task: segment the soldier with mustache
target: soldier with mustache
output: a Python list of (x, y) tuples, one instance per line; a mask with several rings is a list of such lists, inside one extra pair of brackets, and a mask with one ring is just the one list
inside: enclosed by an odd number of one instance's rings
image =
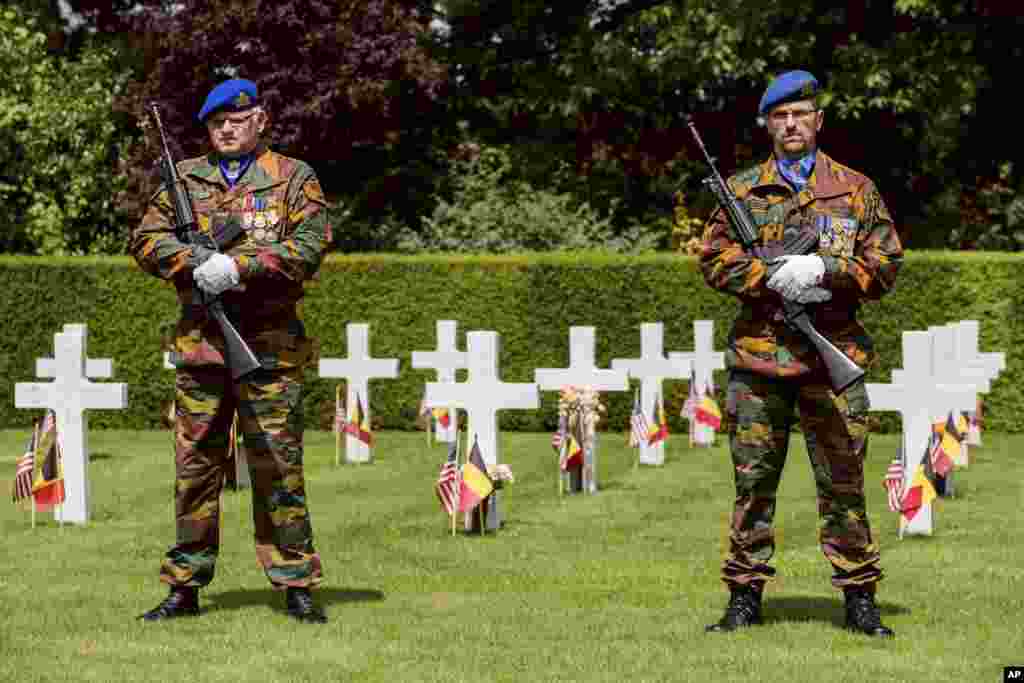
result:
[(773, 79), (758, 106), (772, 141), (772, 157), (729, 178), (728, 186), (749, 207), (766, 247), (810, 226), (819, 234), (817, 253), (787, 256), (772, 275), (768, 263), (743, 250), (721, 208), (712, 215), (704, 232), (701, 267), (708, 285), (739, 298), (743, 308), (731, 331), (726, 360), (729, 376), (726, 411), (736, 492), (731, 521), (729, 549), (720, 573), (731, 595), (722, 620), (707, 627), (710, 632), (730, 631), (761, 622), (762, 592), (776, 571), (769, 563), (775, 548), (773, 525), (777, 490), (787, 454), (792, 423), (797, 409), (817, 488), (820, 548), (832, 567), (832, 585), (844, 592), (847, 628), (873, 636), (893, 636), (892, 630), (882, 624), (874, 596), (881, 572), (878, 544), (872, 534), (865, 508), (863, 465), (867, 449), (868, 396), (862, 382), (836, 396), (819, 356), (807, 339), (787, 326), (780, 311), (784, 299), (807, 304), (815, 327), (859, 366), (866, 367), (874, 358), (872, 341), (855, 316), (863, 302), (878, 299), (892, 289), (902, 260), (902, 247), (891, 217), (873, 181), (830, 158), (816, 147), (825, 114), (818, 105), (819, 82), (807, 71), (789, 71)]

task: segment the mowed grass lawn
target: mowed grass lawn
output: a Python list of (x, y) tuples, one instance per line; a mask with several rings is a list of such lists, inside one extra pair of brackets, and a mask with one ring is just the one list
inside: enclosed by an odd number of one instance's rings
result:
[[(45, 514), (33, 532), (28, 513), (7, 502), (0, 506), (0, 681), (701, 681), (938, 681), (997, 682), (1005, 665), (1024, 664), (1024, 488), (1024, 437), (986, 433), (967, 470), (957, 472), (958, 498), (937, 502), (935, 536), (896, 539), (896, 517), (887, 511), (881, 477), (895, 449), (896, 436), (873, 436), (867, 472), (870, 513), (887, 575), (878, 595), (885, 621), (898, 633), (895, 641), (879, 641), (843, 631), (842, 596), (829, 586), (829, 567), (818, 549), (814, 488), (801, 437), (796, 436), (779, 496), (777, 569), (781, 578), (766, 592), (765, 625), (736, 635), (704, 634), (703, 626), (719, 618), (727, 596), (717, 577), (732, 497), (731, 472), (725, 442), (710, 450), (688, 450), (684, 434), (670, 439), (665, 467), (637, 469), (620, 433), (602, 434), (599, 495), (559, 498), (548, 434), (505, 434), (502, 448), (518, 480), (506, 496), (507, 526), (495, 535), (453, 537), (432, 489), (445, 448), (426, 445), (423, 433), (381, 433), (374, 464), (336, 467), (333, 434), (307, 431), (306, 472), (316, 542), (324, 563), (326, 581), (318, 594), (331, 619), (327, 626), (297, 624), (282, 613), (282, 596), (271, 592), (253, 554), (249, 492), (227, 492), (216, 581), (202, 593), (202, 617), (145, 625), (134, 618), (164, 597), (167, 589), (157, 581), (158, 562), (173, 538), (171, 503), (173, 470), (169, 432), (94, 432), (90, 435), (93, 521), (86, 527), (59, 527)], [(0, 477), (10, 480), (27, 432), (0, 431)]]

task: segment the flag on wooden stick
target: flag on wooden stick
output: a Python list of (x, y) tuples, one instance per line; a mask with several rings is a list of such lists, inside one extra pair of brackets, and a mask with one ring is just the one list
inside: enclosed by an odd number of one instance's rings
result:
[(649, 428), (648, 440), (648, 444), (652, 446), (662, 441), (666, 440), (669, 434), (668, 427), (661, 395), (659, 394), (655, 403), (655, 416), (654, 421)]
[(691, 371), (691, 376), (688, 391), (688, 395), (682, 406), (679, 416), (692, 422), (695, 420), (697, 408), (699, 403), (699, 398), (696, 387), (696, 380), (695, 371)]
[(629, 445), (632, 447), (639, 447), (642, 442), (648, 439), (649, 431), (649, 426), (646, 418), (642, 410), (639, 394), (639, 389), (636, 389), (634, 405), (630, 420), (630, 438)]
[(442, 464), (438, 479), (435, 485), (435, 491), (445, 511), (450, 515), (454, 515), (457, 505), (459, 474), (457, 464), (457, 441), (451, 443), (446, 461)]
[(898, 453), (894, 459), (889, 465), (886, 472), (883, 485), (887, 491), (888, 497), (888, 507), (893, 512), (902, 512), (902, 496), (904, 472), (904, 467), (902, 449), (902, 445)]
[(704, 425), (716, 430), (720, 427), (722, 414), (709, 389), (702, 396), (695, 410), (695, 417), (698, 424)]
[(32, 496), (33, 475), (35, 467), (35, 454), (38, 426), (37, 422), (33, 420), (33, 430), (23, 455), (16, 462), (16, 471), (14, 483), (13, 501), (17, 502), (28, 498)]
[(336, 387), (336, 397), (334, 423), (333, 422), (334, 432), (339, 434), (347, 432), (345, 428), (347, 422), (344, 407), (341, 398), (342, 387), (339, 383)]
[(478, 439), (474, 437), (474, 443), (467, 461), (462, 468), (462, 478), (459, 493), (459, 500), (458, 511), (463, 512), (472, 510), (491, 494), (494, 488), (493, 482), (488, 475), (486, 465), (479, 450)]
[(350, 434), (368, 446), (372, 445), (373, 437), (371, 426), (366, 413), (363, 408), (360, 396), (357, 391), (354, 405), (349, 411), (348, 419), (344, 427), (345, 433)]
[(916, 470), (914, 476), (901, 501), (901, 507), (903, 515), (908, 522), (912, 520), (923, 506), (928, 504), (936, 498), (937, 494), (933, 485), (927, 474), (925, 464), (919, 464)]
[(65, 490), (63, 478), (62, 453), (56, 422), (56, 416), (54, 410), (48, 410), (44, 418), (34, 457), (35, 462), (41, 462), (41, 467), (37, 468), (32, 489), (32, 493), (37, 510), (45, 512), (65, 501)]

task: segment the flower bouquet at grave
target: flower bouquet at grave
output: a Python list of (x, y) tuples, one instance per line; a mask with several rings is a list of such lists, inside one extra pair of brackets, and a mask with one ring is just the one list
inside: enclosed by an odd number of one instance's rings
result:
[(562, 388), (559, 399), (558, 410), (560, 429), (553, 438), (552, 445), (561, 453), (561, 439), (568, 436), (570, 443), (563, 456), (566, 461), (561, 463), (563, 470), (567, 470), (576, 464), (570, 461), (577, 458), (582, 466), (582, 455), (588, 447), (592, 447), (597, 425), (606, 410), (606, 406), (600, 401), (599, 393), (590, 386), (577, 387), (569, 385)]
[(496, 491), (514, 483), (515, 479), (509, 465), (505, 464), (487, 465), (487, 475), (491, 480)]

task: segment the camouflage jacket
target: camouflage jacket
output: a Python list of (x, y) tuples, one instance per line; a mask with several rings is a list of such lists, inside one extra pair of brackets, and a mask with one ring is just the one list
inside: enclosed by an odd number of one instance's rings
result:
[[(833, 292), (832, 301), (807, 307), (817, 329), (862, 368), (868, 366), (875, 358), (872, 341), (855, 316), (863, 300), (877, 300), (892, 288), (902, 260), (902, 246), (889, 213), (875, 185), (867, 177), (833, 160), (819, 150), (810, 180), (803, 190), (796, 193), (777, 171), (775, 157), (729, 178), (727, 183), (738, 198), (748, 205), (767, 246), (805, 225), (815, 226), (819, 236), (818, 253), (826, 264), (822, 286)], [(700, 265), (708, 285), (738, 297), (743, 308), (730, 333), (726, 361), (728, 367), (746, 369), (770, 376), (797, 376), (824, 369), (815, 348), (799, 333), (787, 328), (780, 313), (781, 297), (767, 286), (766, 263), (745, 253), (728, 222), (727, 214), (719, 207), (711, 216), (705, 228)]]
[[(280, 155), (261, 145), (254, 161), (233, 188), (229, 189), (220, 172), (216, 154), (180, 161), (176, 167), (189, 192), (199, 230), (217, 235), (233, 220), (244, 228), (243, 236), (221, 249), (233, 258), (240, 274), (241, 286), (222, 295), (225, 311), (266, 369), (303, 366), (313, 355), (313, 340), (306, 338), (299, 305), (304, 293), (303, 282), (313, 277), (331, 240), (325, 199), (313, 170), (305, 162)], [(173, 229), (174, 218), (167, 191), (161, 188), (150, 201), (146, 215), (131, 236), (130, 252), (145, 272), (174, 283), (182, 312), (169, 344), (172, 363), (178, 366), (224, 365), (223, 340), (218, 324), (209, 319), (200, 305), (189, 262), (193, 248), (179, 240)]]

